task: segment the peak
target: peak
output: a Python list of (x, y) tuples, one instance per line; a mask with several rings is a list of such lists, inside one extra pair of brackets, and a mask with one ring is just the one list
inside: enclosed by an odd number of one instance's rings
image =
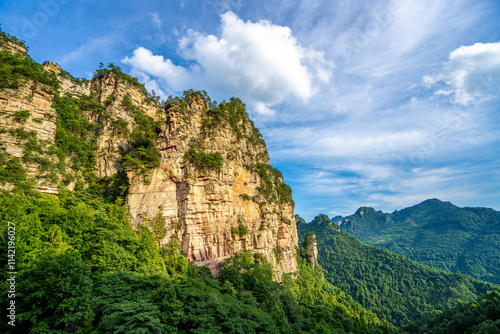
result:
[(43, 64), (43, 65), (46, 70), (51, 70), (55, 72), (53, 73), (59, 74), (62, 70), (60, 65), (56, 63), (51, 61), (48, 61)]
[(428, 199), (422, 202), (421, 204), (425, 204), (424, 203), (428, 204), (441, 203), (446, 203), (436, 198), (431, 198), (433, 199)]
[(296, 225), (299, 226), (305, 224), (307, 224), (307, 222), (301, 217), (297, 214), (296, 213), (294, 217), (295, 219)]
[(10, 52), (14, 54), (19, 54), (26, 55), (27, 53), (27, 48), (23, 42), (16, 38), (16, 37), (9, 34), (5, 33), (0, 29), (0, 50), (5, 49)]
[(368, 214), (372, 214), (377, 212), (374, 208), (370, 207), (360, 207), (354, 214), (362, 217)]
[(428, 199), (419, 204), (415, 205), (415, 207), (423, 206), (428, 207), (437, 207), (435, 206), (444, 207), (456, 207), (451, 202), (447, 201), (442, 201), (436, 198), (431, 198), (433, 199)]
[(311, 222), (311, 224), (318, 225), (320, 225), (324, 223), (328, 224), (332, 224), (333, 223), (327, 215), (323, 214), (318, 214)]

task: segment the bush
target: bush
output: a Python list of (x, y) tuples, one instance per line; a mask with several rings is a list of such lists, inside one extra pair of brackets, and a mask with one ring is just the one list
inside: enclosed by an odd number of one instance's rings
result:
[(26, 110), (21, 110), (14, 113), (14, 120), (20, 123), (24, 123), (27, 121), (31, 114), (30, 111)]
[(248, 233), (248, 229), (244, 221), (239, 217), (238, 220), (238, 224), (236, 227), (232, 227), (231, 230), (231, 231), (233, 238), (237, 235), (242, 238), (243, 237), (245, 237)]
[(144, 174), (149, 170), (157, 167), (160, 165), (161, 159), (160, 151), (154, 142), (149, 139), (140, 139), (132, 144), (132, 150), (127, 153), (123, 156), (123, 166), (126, 170), (129, 169), (138, 171), (139, 174)]
[(223, 165), (223, 158), (220, 152), (210, 153), (205, 152), (199, 149), (192, 147), (184, 154), (185, 161), (195, 165), (198, 169), (202, 171), (213, 170), (220, 170)]

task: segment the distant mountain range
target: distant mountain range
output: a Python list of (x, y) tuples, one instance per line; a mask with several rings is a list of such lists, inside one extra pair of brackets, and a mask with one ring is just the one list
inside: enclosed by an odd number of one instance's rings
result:
[[(376, 313), (379, 318), (386, 320), (403, 329), (403, 333), (416, 333), (423, 332), (422, 317), (431, 321), (431, 314), (435, 314), (461, 303), (468, 303), (495, 288), (494, 284), (480, 281), (466, 275), (442, 271), (416, 262), (406, 257), (381, 248), (364, 244), (355, 237), (339, 230), (339, 226), (324, 215), (319, 215), (310, 224), (296, 216), (299, 239), (303, 240), (307, 232), (314, 232), (316, 236), (319, 262), (328, 281), (350, 295), (364, 307)], [(357, 213), (365, 217), (370, 216), (374, 219), (385, 215), (371, 210), (362, 209)], [(346, 223), (352, 221), (348, 217)], [(484, 319), (496, 318), (488, 316)], [(357, 226), (356, 220), (352, 226)]]
[(396, 253), (404, 255), (420, 263), (453, 272), (468, 274), (475, 278), (495, 283), (500, 284), (500, 212), (487, 208), (458, 207), (449, 202), (444, 202), (437, 199), (429, 199), (417, 205), (390, 213), (385, 213), (369, 207), (361, 207), (353, 215), (343, 218), (340, 225), (340, 229), (359, 238), (362, 242), (382, 247)]

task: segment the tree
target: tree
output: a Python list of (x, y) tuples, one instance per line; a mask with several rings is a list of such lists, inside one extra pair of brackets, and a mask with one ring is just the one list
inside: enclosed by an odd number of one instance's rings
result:
[(19, 284), (18, 288), (19, 294), (19, 310), (18, 317), (21, 327), (32, 333), (45, 333), (50, 329), (54, 331), (60, 331), (75, 332), (91, 325), (92, 313), (90, 309), (89, 302), (92, 290), (92, 282), (90, 278), (90, 268), (82, 262), (80, 255), (73, 250), (62, 254), (45, 257), (31, 268), (24, 271), (19, 275)]

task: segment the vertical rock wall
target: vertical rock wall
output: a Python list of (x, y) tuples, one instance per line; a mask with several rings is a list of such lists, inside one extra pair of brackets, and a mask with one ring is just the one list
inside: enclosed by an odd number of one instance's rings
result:
[[(223, 261), (240, 251), (261, 252), (275, 266), (278, 279), (282, 273), (294, 272), (297, 266), (295, 256), (295, 247), (298, 241), (296, 227), (293, 222), (293, 203), (288, 203), (280, 200), (268, 201), (258, 192), (264, 180), (251, 168), (257, 164), (268, 165), (267, 151), (262, 141), (252, 142), (249, 138), (255, 131), (248, 119), (242, 119), (238, 125), (243, 135), (238, 136), (230, 126), (222, 121), (209, 131), (206, 127), (208, 103), (199, 93), (187, 96), (183, 109), (179, 104), (174, 104), (166, 109), (166, 121), (159, 134), (158, 145), (161, 151), (161, 165), (149, 174), (146, 184), (142, 177), (129, 172), (131, 186), (129, 191), (128, 202), (133, 223), (138, 225), (142, 222), (141, 217), (153, 217), (160, 213), (166, 219), (167, 234), (161, 242), (165, 243), (174, 238), (180, 241), (188, 259), (198, 265), (208, 265), (217, 276)], [(186, 160), (185, 155), (194, 142), (207, 153), (219, 152), (223, 159), (222, 168), (214, 170), (203, 170)]]
[[(87, 120), (96, 125), (97, 160), (95, 173), (97, 177), (106, 178), (125, 171), (129, 185), (127, 201), (133, 227), (157, 216), (163, 217), (167, 228), (161, 244), (177, 239), (189, 260), (198, 265), (207, 265), (217, 276), (224, 260), (241, 251), (263, 254), (275, 268), (276, 279), (280, 279), (283, 273), (293, 273), (296, 269), (295, 247), (298, 240), (293, 215), (293, 201), (288, 187), (284, 185), (281, 173), (269, 166), (269, 160), (265, 144), (245, 112), (243, 103), (234, 99), (222, 109), (210, 104), (200, 93), (193, 93), (172, 103), (165, 108), (144, 94), (144, 90), (112, 72), (91, 81), (73, 78), (56, 64), (48, 61), (44, 66), (46, 71), (55, 72), (60, 84), (57, 93), (78, 98), (82, 96), (95, 100), (105, 110), (100, 114), (83, 111)], [(29, 80), (15, 89), (0, 89), (0, 139), (3, 151), (12, 157), (22, 158), (26, 153), (28, 139), (19, 139), (17, 132), (27, 131), (43, 148), (37, 160), (45, 157), (54, 164), (58, 163), (57, 156), (48, 154), (56, 136), (56, 114), (53, 104), (56, 92)], [(123, 168), (123, 152), (129, 150), (132, 144), (130, 137), (137, 120), (129, 108), (124, 107), (126, 98), (135, 109), (158, 123), (155, 143), (161, 154), (159, 166), (145, 171)], [(44, 171), (40, 162), (23, 159), (23, 165), (28, 171), (28, 176), (35, 179), (39, 191), (56, 194), (61, 183), (53, 175), (56, 171)], [(27, 51), (22, 44), (9, 42), (0, 47), (14, 53), (25, 55)], [(30, 113), (22, 122), (16, 119), (17, 113), (25, 110)], [(75, 182), (63, 184), (73, 190)], [(122, 130), (115, 124), (122, 124)]]

